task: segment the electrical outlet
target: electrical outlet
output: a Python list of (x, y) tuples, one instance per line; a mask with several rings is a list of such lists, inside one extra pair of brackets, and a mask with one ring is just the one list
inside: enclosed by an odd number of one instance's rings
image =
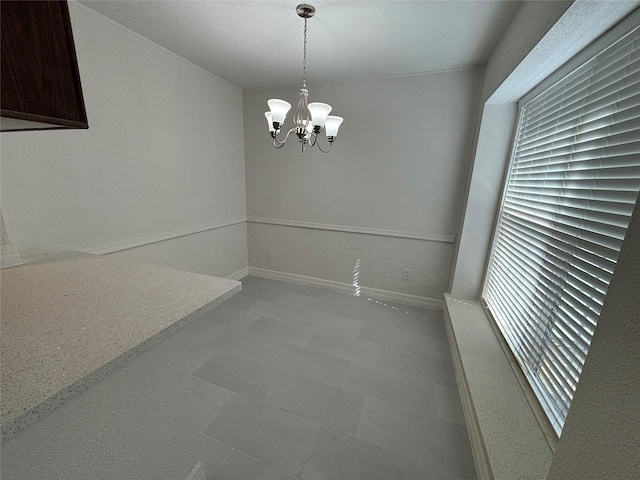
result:
[(410, 270), (405, 268), (405, 269), (402, 270), (402, 279), (405, 280), (410, 280), (410, 275), (411, 271)]
[(271, 259), (271, 251), (270, 249), (266, 249), (265, 251), (265, 255), (266, 259)]

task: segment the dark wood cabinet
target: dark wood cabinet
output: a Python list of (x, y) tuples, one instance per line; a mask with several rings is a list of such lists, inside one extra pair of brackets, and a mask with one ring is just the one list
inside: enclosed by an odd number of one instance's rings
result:
[(67, 2), (63, 1), (9, 1), (3, 0), (0, 4), (1, 30), (1, 68), (0, 73), (1, 107), (0, 116), (2, 131), (65, 128), (88, 128)]

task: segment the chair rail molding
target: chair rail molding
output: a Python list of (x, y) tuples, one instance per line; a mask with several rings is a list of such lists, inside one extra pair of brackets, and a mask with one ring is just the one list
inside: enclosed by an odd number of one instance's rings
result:
[(254, 217), (247, 217), (247, 222), (250, 223), (275, 225), (302, 228), (362, 234), (391, 237), (413, 239), (427, 241), (449, 243), (454, 243), (457, 235), (426, 234), (422, 234), (410, 232), (382, 229), (354, 226), (339, 225), (277, 219)]
[(80, 250), (82, 252), (101, 255), (129, 249), (163, 241), (194, 234), (227, 227), (246, 222), (246, 217), (238, 217), (219, 221), (167, 232), (163, 232), (155, 234), (103, 245)]

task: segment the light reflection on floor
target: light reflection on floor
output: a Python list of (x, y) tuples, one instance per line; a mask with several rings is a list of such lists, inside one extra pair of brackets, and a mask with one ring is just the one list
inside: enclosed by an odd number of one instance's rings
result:
[(359, 276), (360, 262), (360, 257), (355, 263), (353, 271), (353, 277), (354, 295), (356, 296), (360, 296)]
[[(354, 296), (361, 296), (361, 289), (359, 284), (360, 264), (361, 260), (360, 258), (356, 260), (353, 271), (353, 280), (352, 284), (354, 288)], [(369, 301), (388, 308), (402, 312), (409, 315), (409, 312), (395, 306), (387, 304), (382, 301), (377, 300), (367, 297), (366, 299)]]

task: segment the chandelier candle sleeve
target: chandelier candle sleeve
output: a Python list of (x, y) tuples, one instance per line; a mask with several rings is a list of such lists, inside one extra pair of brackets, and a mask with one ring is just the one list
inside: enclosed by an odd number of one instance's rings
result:
[(335, 138), (337, 136), (338, 130), (340, 126), (343, 121), (343, 117), (333, 116), (329, 116), (326, 118), (325, 127), (326, 135), (332, 142), (331, 137)]
[(265, 117), (266, 117), (270, 133), (275, 133), (275, 130), (273, 125), (272, 114), (271, 112), (265, 112)]
[[(283, 100), (277, 99), (271, 99), (267, 101), (270, 111), (265, 113), (274, 147), (280, 148), (285, 144), (291, 133), (295, 133), (301, 143), (303, 153), (306, 146), (317, 146), (324, 154), (329, 152), (336, 137), (343, 118), (329, 115), (332, 109), (330, 105), (318, 102), (308, 103), (308, 91), (306, 87), (307, 22), (307, 20), (315, 15), (316, 8), (308, 4), (301, 4), (296, 7), (296, 12), (304, 21), (303, 58), (303, 80), (298, 103), (293, 116), (294, 126), (286, 132), (284, 139), (280, 140), (278, 135), (288, 112), (291, 108), (291, 104)], [(320, 145), (318, 136), (324, 128), (329, 145), (325, 151)]]
[(332, 108), (330, 105), (324, 103), (316, 102), (308, 104), (308, 108), (311, 114), (312, 119), (312, 123), (314, 130), (317, 128), (317, 134), (324, 127), (327, 116), (331, 112)]
[(270, 99), (267, 103), (271, 111), (272, 121), (276, 130), (280, 128), (274, 124), (282, 125), (285, 121), (286, 115), (291, 108), (291, 105), (287, 102), (283, 100), (277, 99)]

